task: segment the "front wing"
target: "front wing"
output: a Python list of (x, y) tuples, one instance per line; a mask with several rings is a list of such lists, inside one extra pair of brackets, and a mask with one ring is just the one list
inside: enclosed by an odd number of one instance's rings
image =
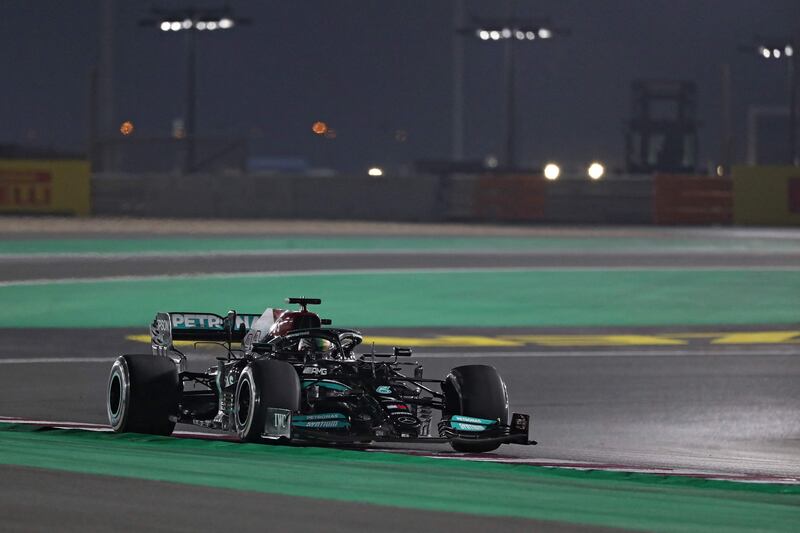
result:
[(310, 427), (304, 415), (294, 415), (291, 411), (284, 409), (268, 408), (264, 430), (262, 437), (273, 440), (279, 439), (319, 441), (333, 443), (393, 442), (398, 443), (450, 443), (454, 442), (471, 443), (477, 442), (507, 444), (536, 445), (536, 441), (529, 440), (530, 418), (527, 414), (514, 413), (510, 425), (502, 425), (496, 422), (479, 431), (472, 430), (464, 431), (449, 427), (445, 428), (441, 427), (447, 420), (440, 423), (440, 437), (414, 436), (405, 437), (391, 434), (361, 433), (345, 433), (329, 431), (345, 428), (334, 424), (338, 421), (332, 420), (326, 425)]

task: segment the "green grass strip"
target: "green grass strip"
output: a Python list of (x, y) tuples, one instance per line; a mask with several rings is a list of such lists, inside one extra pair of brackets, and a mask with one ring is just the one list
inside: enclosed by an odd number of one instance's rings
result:
[(507, 516), (658, 531), (795, 531), (800, 520), (800, 486), (749, 484), (652, 475), (570, 470), (421, 458), (406, 455), (317, 448), (304, 448), (156, 437), (132, 434), (119, 435), (75, 430), (45, 430), (10, 424), (0, 424), (0, 463), (85, 473), (166, 481), (214, 487), (429, 510), (496, 516)]
[(769, 240), (753, 238), (713, 239), (602, 237), (591, 238), (579, 237), (330, 237), (298, 237), (196, 237), (106, 238), (16, 239), (0, 241), (0, 254), (119, 253), (157, 252), (162, 253), (298, 250), (456, 250), (464, 251), (473, 250), (523, 251), (538, 250), (576, 250), (599, 251), (638, 250), (670, 250), (779, 251), (798, 251), (798, 242), (790, 240)]
[(556, 269), (502, 272), (402, 272), (388, 273), (267, 276), (247, 275), (230, 277), (186, 278), (0, 286), (0, 327), (140, 327), (145, 329), (157, 311), (198, 311), (223, 313), (232, 308), (242, 312), (260, 312), (269, 307), (281, 307), (285, 296), (322, 297), (321, 314), (334, 320), (335, 325), (362, 328), (380, 327), (513, 326), (649, 326), (737, 324), (790, 324), (799, 322), (800, 271), (654, 270), (615, 270), (560, 271)]

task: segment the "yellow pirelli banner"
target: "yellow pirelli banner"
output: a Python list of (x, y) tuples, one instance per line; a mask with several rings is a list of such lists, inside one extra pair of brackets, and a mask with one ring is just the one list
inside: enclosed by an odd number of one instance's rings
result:
[(0, 213), (90, 215), (90, 163), (84, 160), (54, 160), (0, 159)]
[(755, 166), (749, 167), (742, 166), (733, 168), (733, 222), (738, 225), (772, 225), (781, 226), (800, 225), (800, 168), (789, 166)]

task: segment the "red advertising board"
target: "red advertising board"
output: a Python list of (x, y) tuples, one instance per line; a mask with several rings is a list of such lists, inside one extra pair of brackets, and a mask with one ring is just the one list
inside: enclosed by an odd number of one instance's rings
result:
[(0, 169), (0, 207), (24, 208), (29, 207), (46, 207), (51, 205), (52, 191), (52, 177), (51, 172), (35, 170)]

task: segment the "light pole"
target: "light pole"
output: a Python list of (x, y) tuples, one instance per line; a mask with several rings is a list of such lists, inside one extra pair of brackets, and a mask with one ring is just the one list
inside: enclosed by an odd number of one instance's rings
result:
[(464, 0), (455, 0), (453, 4), (453, 25), (454, 31), (452, 39), (453, 69), (453, 97), (452, 120), (452, 161), (461, 161), (464, 156), (464, 43), (458, 32), (463, 25), (464, 7)]
[(189, 174), (195, 170), (196, 159), (195, 155), (196, 145), (196, 101), (197, 37), (200, 32), (213, 33), (232, 29), (239, 25), (249, 24), (252, 20), (245, 18), (235, 18), (231, 8), (227, 6), (220, 8), (200, 8), (190, 7), (183, 9), (170, 9), (154, 8), (150, 11), (154, 17), (138, 21), (140, 26), (157, 28), (166, 33), (181, 33), (185, 35), (186, 62), (185, 69), (186, 79), (185, 83), (184, 124), (185, 151), (181, 170), (183, 174)]
[(516, 167), (516, 50), (520, 44), (531, 44), (537, 42), (547, 42), (552, 40), (556, 37), (569, 35), (570, 30), (561, 28), (557, 29), (552, 27), (547, 20), (539, 20), (517, 17), (513, 16), (497, 19), (473, 17), (471, 26), (458, 30), (463, 34), (468, 36), (477, 37), (480, 41), (488, 43), (504, 42), (504, 80), (506, 103), (505, 163), (508, 168), (512, 169)]
[(798, 158), (797, 141), (797, 121), (798, 117), (797, 102), (797, 59), (795, 39), (773, 40), (764, 40), (758, 39), (758, 44), (741, 46), (740, 51), (748, 53), (755, 53), (764, 60), (782, 62), (786, 62), (789, 99), (789, 158), (790, 164), (796, 166), (800, 165)]

